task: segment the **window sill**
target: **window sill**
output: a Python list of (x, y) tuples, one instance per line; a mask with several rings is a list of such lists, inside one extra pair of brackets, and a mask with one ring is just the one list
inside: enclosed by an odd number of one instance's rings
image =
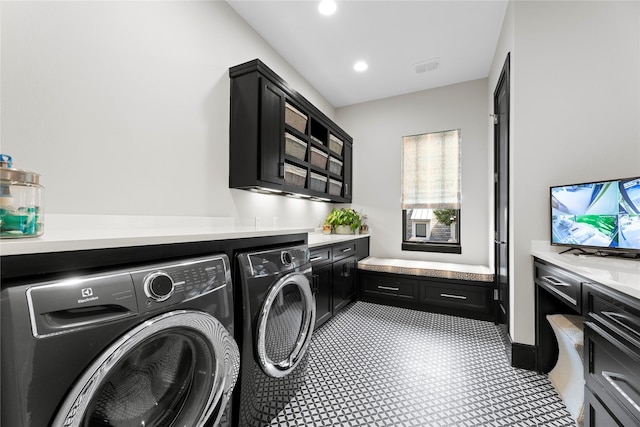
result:
[(447, 244), (425, 243), (420, 243), (402, 242), (402, 251), (414, 251), (431, 252), (448, 253), (457, 254), (461, 254), (461, 246), (458, 244)]

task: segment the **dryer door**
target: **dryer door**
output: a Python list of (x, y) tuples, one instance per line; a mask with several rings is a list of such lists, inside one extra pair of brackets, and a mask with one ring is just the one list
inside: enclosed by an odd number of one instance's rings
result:
[(222, 324), (212, 316), (202, 312), (186, 310), (176, 310), (151, 319), (132, 330), (112, 345), (95, 360), (84, 373), (66, 398), (54, 422), (53, 426), (188, 426), (201, 427), (210, 419), (218, 422), (229, 400), (237, 378), (239, 366), (239, 354), (237, 345)]
[(263, 303), (258, 320), (256, 339), (256, 347), (258, 362), (265, 373), (273, 377), (282, 377), (292, 372), (304, 357), (312, 336), (316, 313), (315, 301), (307, 275), (299, 272), (295, 272), (282, 277), (272, 286)]

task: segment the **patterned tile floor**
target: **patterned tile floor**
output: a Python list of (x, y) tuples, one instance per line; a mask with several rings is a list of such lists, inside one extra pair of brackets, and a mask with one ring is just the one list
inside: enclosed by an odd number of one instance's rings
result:
[(492, 323), (361, 302), (355, 302), (316, 331), (310, 350), (306, 381), (290, 403), (269, 425), (290, 427), (353, 426), (381, 427), (386, 426), (539, 426), (570, 427), (575, 426), (563, 404), (546, 376), (510, 367), (498, 330)]

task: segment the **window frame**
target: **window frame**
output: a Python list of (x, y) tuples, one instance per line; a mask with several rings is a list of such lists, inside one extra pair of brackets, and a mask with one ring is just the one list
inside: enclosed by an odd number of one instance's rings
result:
[(411, 251), (434, 252), (442, 253), (461, 254), (462, 250), (460, 235), (460, 220), (461, 210), (458, 210), (457, 217), (456, 226), (458, 238), (458, 242), (453, 243), (443, 242), (412, 242), (405, 240), (407, 221), (407, 209), (402, 209), (402, 242), (401, 249), (404, 251)]
[[(402, 217), (402, 239), (401, 250), (406, 251), (415, 251), (460, 254), (462, 253), (461, 226), (461, 200), (459, 200), (459, 205), (457, 211), (457, 218), (455, 223), (457, 240), (456, 242), (413, 241), (406, 240), (407, 236), (407, 211), (413, 208), (405, 208), (404, 205), (401, 211)], [(460, 188), (459, 191), (460, 197), (462, 190), (462, 172), (461, 168), (462, 156), (462, 128), (422, 133), (420, 134), (403, 136), (402, 157), (404, 163), (404, 138), (412, 136), (420, 136), (432, 134), (441, 134), (455, 130), (458, 132), (458, 146), (460, 167), (458, 176)], [(401, 172), (401, 180), (404, 181), (404, 165)], [(403, 194), (403, 204), (404, 202), (404, 192)]]

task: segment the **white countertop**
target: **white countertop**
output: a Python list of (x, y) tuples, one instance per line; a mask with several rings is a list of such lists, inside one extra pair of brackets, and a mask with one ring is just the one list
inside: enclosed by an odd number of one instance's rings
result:
[(72, 215), (50, 214), (45, 219), (44, 233), (40, 237), (0, 240), (0, 255), (17, 255), (126, 247), (246, 238), (308, 233), (308, 247), (315, 247), (363, 237), (367, 235), (325, 235), (308, 228), (260, 228), (235, 226), (232, 218), (200, 217), (163, 217), (141, 216), (89, 215)]
[(126, 247), (207, 241), (307, 233), (312, 230), (305, 228), (260, 228), (234, 226), (232, 218), (196, 217), (166, 217), (87, 215), (47, 215), (43, 235), (39, 237), (15, 239), (0, 239), (0, 255), (15, 255)]
[(343, 235), (333, 234), (327, 235), (320, 233), (315, 232), (313, 233), (309, 233), (308, 240), (308, 247), (313, 248), (333, 244), (356, 239), (364, 238), (369, 236), (369, 234), (347, 235)]
[(571, 271), (577, 274), (600, 284), (607, 286), (630, 296), (640, 299), (640, 259), (634, 260), (629, 260), (613, 257), (604, 257), (580, 255), (574, 255), (574, 252), (559, 254), (565, 248), (553, 247), (547, 242), (533, 241), (531, 249), (531, 255)]

